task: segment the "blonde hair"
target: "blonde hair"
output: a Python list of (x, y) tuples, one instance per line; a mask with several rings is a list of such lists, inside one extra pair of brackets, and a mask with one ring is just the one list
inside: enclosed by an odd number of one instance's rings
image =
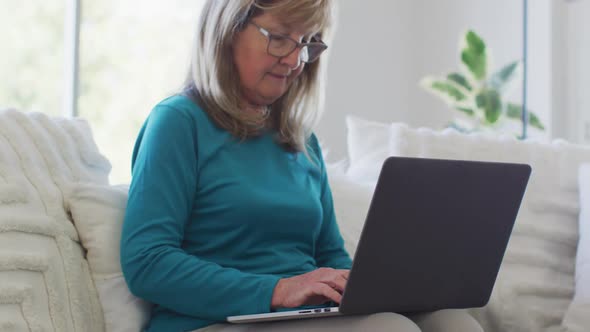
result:
[(332, 0), (208, 0), (204, 5), (198, 25), (192, 52), (191, 66), (184, 89), (193, 95), (217, 125), (241, 139), (260, 135), (265, 126), (269, 124), (278, 131), (277, 142), (290, 151), (302, 151), (307, 154), (306, 142), (320, 118), (323, 104), (323, 91), (325, 71), (325, 59), (320, 59), (310, 64), (306, 64), (300, 76), (294, 80), (288, 90), (278, 99), (267, 107), (267, 113), (243, 112), (242, 92), (237, 70), (233, 61), (232, 44), (236, 33), (242, 30), (250, 19), (266, 12), (276, 15), (287, 25), (300, 24), (308, 31), (317, 31), (320, 38), (329, 41), (329, 29), (332, 23), (334, 9)]

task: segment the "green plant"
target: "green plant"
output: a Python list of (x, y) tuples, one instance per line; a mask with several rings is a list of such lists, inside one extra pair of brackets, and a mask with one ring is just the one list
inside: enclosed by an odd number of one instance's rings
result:
[[(511, 62), (492, 74), (488, 75), (489, 58), (484, 41), (474, 31), (470, 30), (465, 33), (463, 47), (460, 53), (464, 73), (454, 72), (447, 74), (445, 78), (440, 78), (429, 76), (422, 79), (421, 84), (426, 90), (446, 101), (449, 106), (463, 115), (459, 118), (468, 120), (467, 122), (456, 119), (449, 125), (461, 131), (472, 131), (498, 127), (504, 118), (521, 121), (522, 115), (522, 105), (506, 101), (505, 98), (511, 84), (520, 74), (522, 64), (519, 60)], [(537, 115), (527, 110), (529, 125), (544, 131), (544, 127)]]

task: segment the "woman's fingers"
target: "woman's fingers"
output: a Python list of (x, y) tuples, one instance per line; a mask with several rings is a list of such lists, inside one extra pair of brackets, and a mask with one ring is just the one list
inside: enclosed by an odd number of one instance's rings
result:
[(340, 270), (336, 270), (344, 279), (348, 280), (350, 272), (350, 270), (338, 269)]
[(340, 293), (344, 291), (347, 281), (345, 278), (338, 274), (336, 274), (330, 279), (323, 281), (322, 282), (328, 285)]
[(295, 307), (303, 305), (312, 305), (324, 303), (330, 301), (340, 303), (344, 289), (345, 289), (349, 273), (349, 270), (339, 270), (328, 268), (321, 268), (301, 275), (285, 279), (282, 279), (283, 287), (277, 287), (277, 291), (282, 294), (277, 294), (277, 298), (282, 298), (281, 305), (285, 307)]
[(337, 303), (340, 303), (342, 296), (341, 294), (328, 285), (324, 283), (315, 283), (312, 290), (315, 294), (323, 296), (328, 299)]

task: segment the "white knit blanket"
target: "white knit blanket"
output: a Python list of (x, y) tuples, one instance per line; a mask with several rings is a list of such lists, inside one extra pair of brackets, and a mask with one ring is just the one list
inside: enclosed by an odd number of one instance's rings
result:
[(0, 110), (0, 330), (19, 331), (104, 331), (104, 321), (97, 295), (77, 233), (64, 206), (64, 198), (74, 183), (85, 182), (108, 184), (108, 176), (111, 166), (107, 159), (100, 154), (93, 140), (90, 128), (84, 120), (76, 119), (52, 118), (40, 113), (24, 113), (13, 110)]

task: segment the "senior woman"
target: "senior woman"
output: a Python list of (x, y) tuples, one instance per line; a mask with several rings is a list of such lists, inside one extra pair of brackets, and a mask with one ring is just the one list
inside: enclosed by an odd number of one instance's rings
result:
[(227, 316), (267, 312), (340, 301), (351, 264), (335, 219), (332, 198), (319, 144), (312, 130), (318, 118), (322, 53), (327, 47), (324, 42), (332, 17), (332, 0), (208, 0), (205, 5), (199, 22), (190, 71), (184, 91), (161, 102), (151, 112), (139, 134), (133, 154), (133, 174), (121, 243), (121, 263), (128, 286), (134, 294), (154, 304), (147, 331), (301, 331), (482, 331), (476, 321), (462, 311), (441, 311), (408, 318), (394, 313), (243, 325), (222, 324)]

